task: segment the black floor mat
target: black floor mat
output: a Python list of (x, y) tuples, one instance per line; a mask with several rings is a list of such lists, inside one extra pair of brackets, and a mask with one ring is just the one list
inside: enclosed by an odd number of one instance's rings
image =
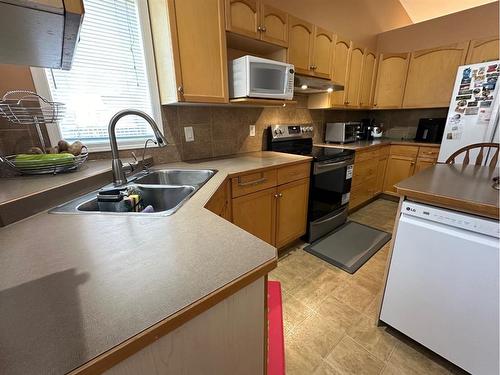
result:
[(304, 248), (304, 250), (342, 269), (351, 274), (355, 272), (379, 250), (384, 245), (391, 239), (391, 234), (356, 222), (349, 221), (329, 234)]

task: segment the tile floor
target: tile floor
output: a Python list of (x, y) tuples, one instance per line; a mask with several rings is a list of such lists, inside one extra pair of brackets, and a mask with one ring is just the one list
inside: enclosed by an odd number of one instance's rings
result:
[[(411, 374), (427, 375), (464, 373), (451, 364), (389, 327), (376, 327), (376, 317), (390, 241), (353, 275), (347, 273), (311, 255), (303, 250), (304, 244), (294, 246), (279, 260), (277, 269), (272, 272), (268, 278), (281, 281), (283, 300), (286, 359), (286, 373), (303, 375), (314, 374), (368, 374), (400, 375)], [(398, 204), (391, 201), (379, 199), (354, 213), (350, 219), (391, 232)]]

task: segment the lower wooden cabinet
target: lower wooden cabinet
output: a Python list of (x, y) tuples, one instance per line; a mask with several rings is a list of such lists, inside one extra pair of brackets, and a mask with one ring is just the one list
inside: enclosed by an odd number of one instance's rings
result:
[(268, 189), (238, 197), (232, 200), (233, 220), (234, 224), (250, 233), (271, 244), (275, 244), (275, 232), (277, 193), (275, 188)]
[(396, 189), (394, 187), (395, 184), (413, 175), (415, 166), (415, 158), (408, 156), (390, 155), (388, 159), (385, 177), (384, 180), (384, 192), (389, 193), (396, 193)]
[(416, 162), (415, 167), (414, 173), (417, 173), (436, 164), (436, 160), (434, 159), (430, 159), (418, 158)]
[(226, 180), (213, 195), (204, 207), (225, 219), (231, 222), (232, 218), (232, 214), (231, 187), (229, 180)]
[(308, 204), (309, 184), (310, 180), (307, 178), (279, 186), (277, 190), (276, 228), (276, 234), (275, 245), (279, 248), (305, 234), (306, 228)]

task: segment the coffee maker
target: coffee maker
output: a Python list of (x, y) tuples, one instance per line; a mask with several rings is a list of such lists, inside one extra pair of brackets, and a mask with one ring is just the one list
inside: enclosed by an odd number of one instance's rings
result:
[(371, 118), (372, 119), (363, 119), (359, 122), (361, 122), (361, 128), (358, 132), (358, 137), (357, 135), (358, 140), (370, 140), (374, 139), (371, 133), (375, 125), (375, 119)]

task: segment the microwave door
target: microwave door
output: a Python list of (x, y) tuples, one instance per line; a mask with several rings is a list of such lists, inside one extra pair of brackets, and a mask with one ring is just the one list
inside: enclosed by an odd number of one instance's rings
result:
[(287, 75), (286, 66), (283, 66), (258, 62), (250, 62), (250, 73), (249, 92), (249, 96), (275, 98), (279, 95), (285, 95), (285, 86), (286, 84), (285, 79)]

